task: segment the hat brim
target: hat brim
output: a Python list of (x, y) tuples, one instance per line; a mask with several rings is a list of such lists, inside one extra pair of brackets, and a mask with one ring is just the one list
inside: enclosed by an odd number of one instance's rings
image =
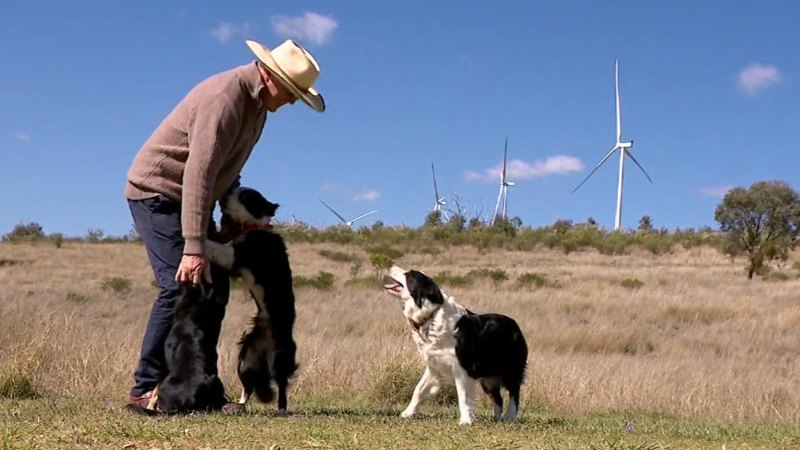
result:
[(325, 108), (325, 103), (321, 94), (311, 87), (306, 91), (301, 90), (292, 82), (275, 61), (271, 55), (270, 50), (255, 41), (247, 40), (246, 43), (256, 57), (270, 72), (278, 78), (282, 85), (291, 91), (294, 96), (302, 100), (310, 107), (316, 111), (320, 112), (324, 112)]

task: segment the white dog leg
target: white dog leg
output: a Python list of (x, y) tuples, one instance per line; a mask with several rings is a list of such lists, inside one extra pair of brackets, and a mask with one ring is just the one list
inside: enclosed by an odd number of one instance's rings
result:
[(248, 402), (249, 398), (249, 396), (245, 389), (242, 389), (242, 392), (239, 401), (240, 404), (245, 404)]
[(438, 380), (431, 374), (430, 370), (426, 367), (425, 371), (415, 388), (412, 398), (407, 407), (401, 414), (401, 417), (406, 418), (412, 417), (415, 413), (418, 406), (421, 401), (434, 393), (438, 391)]
[(205, 247), (206, 245), (206, 255), (210, 262), (220, 266), (227, 270), (232, 270), (235, 261), (234, 250), (232, 246), (228, 245), (206, 240)]
[(476, 380), (469, 377), (464, 369), (459, 366), (453, 367), (453, 373), (458, 397), (460, 418), (458, 424), (465, 425), (471, 424), (475, 417), (475, 394)]

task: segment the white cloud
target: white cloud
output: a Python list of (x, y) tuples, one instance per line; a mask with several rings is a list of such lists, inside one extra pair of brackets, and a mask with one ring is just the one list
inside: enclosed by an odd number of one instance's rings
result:
[[(584, 166), (580, 160), (571, 156), (559, 155), (549, 157), (544, 160), (537, 160), (531, 163), (519, 160), (512, 160), (507, 163), (507, 179), (511, 181), (526, 180), (546, 177), (552, 175), (566, 175), (572, 172), (577, 172), (583, 170)], [(480, 181), (490, 182), (499, 181), (502, 168), (502, 162), (494, 167), (486, 169), (482, 172), (469, 171), (464, 173), (464, 179), (469, 182)]]
[(727, 192), (734, 188), (731, 186), (722, 186), (720, 187), (703, 187), (698, 191), (703, 195), (713, 197), (724, 197)]
[(237, 37), (245, 38), (249, 34), (251, 27), (249, 23), (243, 23), (238, 25), (227, 22), (221, 22), (218, 26), (210, 31), (210, 34), (219, 42), (223, 44), (229, 42), (232, 38)]
[(341, 186), (331, 182), (324, 182), (321, 187), (323, 190), (331, 192), (337, 192), (344, 193), (350, 200), (358, 202), (377, 200), (382, 195), (374, 189), (366, 187), (359, 188), (355, 188), (348, 186)]
[(288, 16), (273, 16), (270, 21), (275, 32), (280, 36), (287, 38), (296, 38), (304, 43), (308, 42), (317, 45), (323, 44), (330, 40), (334, 31), (339, 26), (334, 18), (318, 14), (314, 12), (306, 12), (301, 16), (292, 17)]
[(29, 141), (31, 140), (31, 136), (29, 134), (21, 132), (17, 132), (15, 133), (14, 134), (14, 138), (20, 141)]
[(374, 189), (366, 188), (361, 189), (356, 191), (349, 192), (349, 193), (354, 201), (374, 201), (380, 197), (380, 193)]
[(738, 81), (739, 87), (749, 94), (754, 96), (764, 89), (779, 84), (783, 82), (783, 74), (774, 66), (765, 66), (757, 64), (753, 64), (741, 71), (738, 76)]
[(228, 42), (236, 32), (236, 28), (231, 24), (226, 22), (222, 22), (222, 23), (211, 31), (212, 36), (218, 41), (222, 43)]

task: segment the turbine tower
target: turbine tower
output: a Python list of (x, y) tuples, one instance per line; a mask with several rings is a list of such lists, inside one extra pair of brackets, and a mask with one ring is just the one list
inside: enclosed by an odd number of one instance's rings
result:
[(621, 128), (621, 112), (619, 86), (619, 79), (618, 60), (615, 60), (615, 87), (616, 109), (616, 142), (612, 148), (587, 176), (572, 192), (577, 191), (597, 170), (604, 162), (610, 158), (615, 151), (619, 150), (620, 154), (618, 183), (617, 200), (615, 222), (615, 231), (619, 230), (621, 226), (622, 202), (622, 191), (623, 185), (625, 157), (628, 156), (639, 168), (652, 184), (652, 180), (645, 170), (632, 154), (631, 149), (633, 145), (633, 141), (623, 142)]
[(506, 176), (507, 156), (507, 138), (506, 136), (505, 143), (503, 165), (500, 178), (500, 188), (493, 217), (492, 220), (491, 225), (493, 225), (497, 217), (501, 201), (503, 202), (502, 216), (503, 220), (507, 220), (508, 194), (508, 187), (514, 186), (514, 182), (508, 181)]
[(435, 202), (433, 211), (436, 212), (438, 211), (445, 220), (449, 220), (447, 213), (441, 208), (446, 205), (445, 197), (440, 197), (438, 191), (437, 183), (435, 175), (434, 163), (432, 161), (431, 165), (433, 178), (433, 182), (435, 197)]
[(321, 203), (327, 207), (331, 212), (337, 216), (344, 225), (348, 227), (352, 227), (353, 223), (360, 219), (376, 212), (379, 210), (373, 210), (357, 217), (349, 220), (347, 220), (321, 199), (318, 199)]

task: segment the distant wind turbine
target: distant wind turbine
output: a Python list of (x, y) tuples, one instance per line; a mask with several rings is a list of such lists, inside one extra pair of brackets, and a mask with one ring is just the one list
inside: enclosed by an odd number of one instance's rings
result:
[(615, 230), (619, 230), (621, 226), (622, 200), (622, 193), (624, 173), (624, 164), (626, 155), (634, 162), (652, 184), (652, 179), (633, 155), (630, 149), (633, 145), (633, 141), (623, 142), (621, 128), (621, 114), (619, 84), (619, 79), (618, 60), (615, 60), (615, 82), (616, 104), (616, 142), (612, 148), (579, 185), (572, 191), (573, 193), (579, 189), (615, 151), (620, 150), (620, 156), (617, 199), (615, 222)]
[(318, 199), (322, 204), (326, 206), (329, 210), (339, 218), (344, 225), (348, 227), (352, 227), (353, 223), (362, 218), (374, 213), (378, 212), (378, 210), (373, 210), (352, 219), (347, 220), (321, 199)]
[(435, 197), (434, 212), (438, 211), (445, 220), (449, 220), (447, 213), (441, 208), (446, 205), (445, 198), (439, 196), (436, 178), (435, 173), (434, 164), (432, 161), (431, 165), (433, 178), (433, 182)]
[(500, 180), (500, 188), (493, 217), (492, 220), (491, 225), (493, 225), (498, 215), (499, 208), (502, 200), (503, 204), (502, 215), (503, 220), (507, 220), (508, 194), (508, 187), (514, 186), (514, 182), (508, 181), (506, 176), (507, 158), (507, 145), (508, 141), (506, 136), (505, 143), (503, 165)]

